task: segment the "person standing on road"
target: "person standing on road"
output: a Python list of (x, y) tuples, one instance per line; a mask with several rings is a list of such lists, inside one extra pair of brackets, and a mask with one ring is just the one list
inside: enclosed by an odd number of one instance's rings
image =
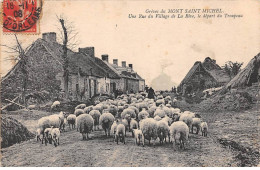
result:
[(148, 91), (148, 98), (150, 99), (154, 99), (155, 93), (152, 87), (150, 87)]

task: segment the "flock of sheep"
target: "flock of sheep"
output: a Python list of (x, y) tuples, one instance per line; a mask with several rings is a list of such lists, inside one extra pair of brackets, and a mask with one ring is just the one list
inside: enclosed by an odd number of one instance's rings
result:
[[(136, 94), (122, 95), (113, 100), (109, 99), (102, 102), (98, 101), (93, 105), (87, 107), (83, 104), (76, 106), (73, 114), (66, 115), (64, 112), (44, 117), (38, 120), (37, 137), (37, 141), (39, 140), (46, 144), (53, 142), (55, 146), (59, 145), (60, 131), (64, 131), (66, 124), (71, 129), (76, 128), (82, 135), (83, 140), (88, 139), (91, 132), (98, 129), (100, 124), (105, 133), (106, 136), (113, 134), (115, 142), (121, 142), (125, 144), (126, 131), (132, 132), (132, 137), (135, 137), (135, 144), (144, 146), (145, 142), (145, 139), (149, 141), (149, 146), (152, 139), (154, 147), (158, 137), (160, 144), (166, 142), (168, 137), (168, 142), (173, 142), (180, 145), (180, 148), (185, 148), (183, 144), (188, 140), (190, 131), (192, 134), (195, 127), (197, 135), (201, 130), (202, 136), (207, 136), (208, 126), (206, 122), (203, 122), (201, 116), (198, 114), (188, 111), (181, 112), (180, 109), (172, 107), (172, 102), (177, 99), (172, 100), (170, 96), (164, 97), (158, 93), (154, 99), (148, 99), (146, 93), (138, 93)], [(51, 107), (57, 107), (60, 105), (60, 101), (55, 101)]]

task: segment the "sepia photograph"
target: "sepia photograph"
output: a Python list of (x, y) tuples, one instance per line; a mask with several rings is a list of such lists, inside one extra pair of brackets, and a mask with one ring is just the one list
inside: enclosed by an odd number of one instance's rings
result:
[(6, 167), (260, 167), (260, 0), (184, 0), (95, 0), (1, 0), (0, 61), (0, 94), (1, 98), (0, 129), (0, 167)]

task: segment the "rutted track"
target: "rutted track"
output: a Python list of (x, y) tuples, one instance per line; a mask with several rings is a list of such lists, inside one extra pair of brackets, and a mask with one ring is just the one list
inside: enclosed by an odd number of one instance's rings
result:
[(190, 138), (186, 150), (181, 150), (177, 147), (175, 147), (171, 144), (167, 143), (160, 146), (159, 142), (157, 141), (155, 148), (152, 146), (148, 146), (148, 142), (145, 143), (145, 147), (135, 145), (134, 140), (129, 132), (127, 133), (126, 144), (120, 143), (118, 145), (114, 142), (112, 137), (108, 138), (104, 136), (104, 132), (100, 130), (92, 133), (92, 139), (87, 141), (82, 141), (80, 133), (75, 130), (71, 131), (67, 129), (67, 131), (61, 134), (60, 146), (56, 147), (49, 145), (45, 146), (35, 140), (35, 139), (18, 144), (16, 144), (10, 147), (2, 149), (2, 166), (103, 166), (113, 167), (116, 166), (153, 166), (157, 167), (166, 166), (237, 166), (233, 161), (233, 155), (231, 150), (223, 148), (217, 141), (210, 136), (206, 138), (199, 135), (192, 134)]

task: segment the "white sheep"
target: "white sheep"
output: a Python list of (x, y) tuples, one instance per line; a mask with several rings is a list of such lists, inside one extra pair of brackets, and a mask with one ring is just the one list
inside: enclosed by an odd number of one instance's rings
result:
[(117, 106), (113, 105), (110, 105), (108, 108), (109, 113), (111, 113), (115, 118), (116, 114), (117, 116), (118, 110)]
[(141, 140), (142, 142), (143, 147), (144, 145), (144, 136), (141, 130), (139, 129), (134, 129), (133, 131), (135, 139), (135, 143), (136, 145), (140, 145)]
[(80, 104), (76, 106), (75, 109), (75, 110), (80, 109), (84, 109), (86, 106), (86, 104)]
[(159, 99), (163, 99), (163, 96), (162, 95), (158, 95), (157, 97), (157, 101)]
[(121, 124), (120, 123), (117, 127), (115, 135), (115, 139), (118, 145), (118, 141), (121, 140), (119, 141), (125, 144), (125, 134), (126, 136), (125, 132), (126, 130), (125, 129), (125, 125)]
[(42, 136), (44, 135), (41, 133), (41, 129), (39, 128), (37, 128), (36, 133), (36, 140), (39, 141), (43, 140)]
[(156, 111), (154, 113), (154, 117), (158, 115), (158, 116), (162, 118), (165, 117), (166, 113), (165, 115), (165, 112), (163, 108), (165, 106), (161, 105), (156, 109)]
[[(74, 129), (75, 128), (76, 120), (76, 115), (72, 114), (70, 114), (69, 116), (68, 114), (67, 121), (68, 124), (70, 129)], [(70, 126), (71, 124), (71, 128)]]
[(51, 110), (60, 106), (61, 103), (58, 101), (57, 101), (53, 102), (53, 104), (51, 106)]
[(166, 122), (166, 123), (169, 127), (172, 123), (172, 118), (171, 118), (167, 116), (166, 116), (162, 119), (161, 120), (165, 122)]
[(157, 100), (156, 101), (156, 106), (158, 106), (162, 104), (164, 105), (165, 104), (165, 100), (163, 99), (159, 99)]
[[(88, 114), (85, 113), (80, 115), (76, 118), (76, 125), (79, 130), (80, 133), (82, 134), (83, 140), (89, 139), (88, 133), (89, 134), (92, 130), (94, 125), (94, 121), (92, 117), (93, 116), (91, 116)], [(87, 133), (87, 137), (86, 139), (86, 135)]]
[(58, 144), (59, 146), (60, 132), (59, 128), (52, 128), (51, 133), (51, 137), (54, 143), (54, 145), (56, 148)]
[(157, 115), (153, 118), (155, 119), (153, 120), (160, 121), (162, 118)]
[(118, 100), (112, 100), (111, 103), (113, 105), (118, 106)]
[(136, 106), (139, 110), (140, 111), (142, 111), (143, 108), (147, 110), (148, 110), (148, 106), (147, 103), (143, 102), (139, 102), (141, 103), (137, 103)]
[(84, 111), (83, 109), (76, 109), (74, 112), (74, 113), (76, 116), (77, 117), (85, 112)]
[(171, 100), (171, 95), (170, 97), (169, 95), (165, 97), (165, 100)]
[(95, 131), (98, 127), (99, 130), (99, 119), (101, 115), (101, 113), (97, 110), (92, 110), (88, 113), (93, 117), (94, 121), (94, 129)]
[(141, 120), (149, 117), (149, 113), (144, 109), (140, 112), (139, 111), (138, 118), (139, 122)]
[[(37, 133), (44, 135), (43, 136), (43, 140), (45, 138), (44, 134), (44, 130), (47, 128), (48, 128), (52, 127), (50, 125), (50, 121), (48, 117), (48, 116), (44, 117), (43, 117), (38, 120), (37, 129)], [(43, 141), (42, 139), (42, 143), (43, 145)]]
[(182, 113), (173, 113), (172, 118), (173, 122), (179, 121), (181, 114)]
[(61, 123), (59, 128), (61, 128), (59, 129), (65, 131), (65, 121), (64, 123), (65, 119), (65, 115), (64, 112), (61, 111), (58, 115), (60, 119)]
[(93, 110), (98, 110), (101, 114), (103, 110), (102, 104), (99, 104), (95, 106), (94, 105)]
[(144, 138), (148, 140), (149, 142), (149, 146), (150, 144), (150, 140), (153, 139), (153, 146), (155, 146), (155, 142), (158, 136), (157, 131), (157, 121), (152, 118), (147, 118), (140, 121), (140, 129), (142, 132), (144, 136)]
[(110, 136), (110, 133), (111, 127), (115, 119), (113, 115), (110, 113), (103, 113), (100, 117), (99, 122), (103, 129), (104, 129), (105, 133), (106, 137), (107, 136), (107, 132), (108, 132), (108, 136)]
[(175, 113), (180, 113), (182, 111), (178, 108), (172, 108), (172, 112)]
[(149, 117), (154, 117), (154, 114), (157, 108), (156, 106), (152, 105), (152, 106), (148, 108)]
[(52, 144), (52, 139), (51, 132), (53, 128), (46, 128), (44, 131), (44, 136), (45, 144), (46, 146), (49, 141), (49, 144)]
[(111, 127), (111, 130), (110, 130), (113, 135), (115, 135), (117, 126), (119, 123), (119, 121), (117, 120), (115, 121), (114, 121)]
[(165, 140), (165, 144), (166, 142), (167, 135), (169, 139), (169, 143), (170, 141), (169, 129), (168, 122), (166, 122), (166, 121), (162, 119), (163, 120), (158, 121), (157, 124), (157, 130), (158, 136), (160, 140), (160, 144), (163, 144), (163, 140)]
[(166, 107), (171, 108), (171, 104), (168, 103), (167, 105), (166, 103)]
[[(38, 121), (37, 128), (41, 129), (40, 130), (40, 133), (43, 134), (43, 139), (44, 137), (44, 131), (46, 128), (50, 128), (52, 126), (56, 128), (60, 128), (61, 126), (61, 122), (62, 124), (60, 117), (56, 114), (54, 115), (46, 116), (39, 119)], [(42, 139), (42, 143), (43, 145), (43, 141)]]
[(163, 99), (165, 99), (165, 104), (169, 104), (169, 103), (171, 100), (171, 96), (167, 96)]
[(186, 112), (186, 113), (181, 114), (180, 118), (178, 119), (181, 121), (185, 122), (191, 131), (192, 121), (193, 123), (193, 115), (189, 113)]
[(126, 110), (125, 108), (121, 115), (122, 120), (123, 119), (126, 119), (128, 122), (128, 126), (127, 127), (129, 130), (130, 133), (130, 124), (131, 118), (134, 118), (135, 120), (136, 116), (135, 112), (131, 109), (127, 108)]
[(132, 131), (132, 137), (134, 137), (133, 130), (138, 128), (138, 122), (134, 119), (132, 118), (130, 122), (130, 131)]
[(86, 107), (83, 109), (84, 113), (88, 114), (90, 111), (94, 109), (94, 108), (91, 104), (91, 106)]
[[(122, 118), (121, 123), (125, 125), (125, 129), (126, 131), (129, 130), (130, 132), (130, 127), (128, 123), (128, 120), (127, 119), (123, 119)], [(125, 134), (126, 134), (126, 133), (125, 132)]]
[(193, 118), (192, 121), (192, 129), (191, 130), (193, 134), (193, 128), (196, 127), (196, 134), (198, 134), (200, 129), (201, 121), (201, 119), (199, 118)]
[(36, 105), (29, 105), (27, 108), (30, 110), (36, 109)]
[(202, 136), (206, 137), (207, 135), (208, 130), (208, 126), (206, 122), (202, 122), (200, 126), (201, 128)]
[(124, 108), (124, 106), (118, 106), (118, 117), (121, 118), (121, 113), (123, 112)]
[(193, 118), (195, 118), (195, 113), (188, 111), (184, 111), (183, 115), (184, 114), (188, 114)]
[(162, 107), (162, 108), (167, 116), (170, 117), (172, 117), (173, 114), (171, 109), (165, 106)]
[(108, 109), (109, 109), (109, 104), (105, 103), (103, 103), (103, 110)]
[(129, 106), (128, 108), (133, 110), (135, 112), (136, 116), (137, 117), (139, 113), (139, 111), (137, 107), (133, 106)]
[(130, 105), (125, 103), (123, 106), (125, 110), (126, 109), (129, 107), (129, 106)]
[(180, 146), (180, 148), (184, 148), (185, 150), (185, 146), (184, 145), (186, 141), (188, 138), (189, 132), (189, 128), (186, 123), (185, 123), (182, 121), (179, 121), (175, 122), (171, 125), (169, 129), (170, 129), (170, 135), (173, 140), (174, 138), (175, 144), (176, 146), (177, 144), (177, 140), (179, 140)]

